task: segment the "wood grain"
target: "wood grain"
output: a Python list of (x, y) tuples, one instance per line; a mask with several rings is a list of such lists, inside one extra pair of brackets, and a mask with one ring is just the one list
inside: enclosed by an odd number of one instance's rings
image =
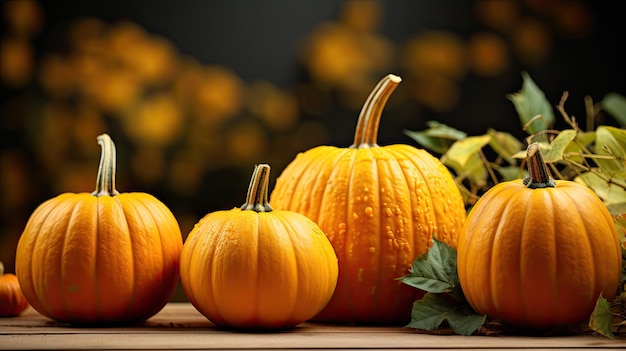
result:
[(80, 327), (58, 323), (42, 316), (30, 308), (17, 318), (0, 318), (0, 349), (15, 350), (21, 349), (38, 350), (224, 350), (261, 349), (283, 350), (332, 349), (466, 349), (605, 349), (626, 348), (626, 338), (611, 340), (602, 336), (586, 335), (550, 337), (530, 336), (476, 336), (436, 335), (419, 333), (412, 329), (397, 327), (370, 327), (305, 323), (291, 330), (272, 332), (247, 332), (226, 330), (215, 326), (188, 303), (170, 303), (157, 315), (142, 324), (130, 326)]

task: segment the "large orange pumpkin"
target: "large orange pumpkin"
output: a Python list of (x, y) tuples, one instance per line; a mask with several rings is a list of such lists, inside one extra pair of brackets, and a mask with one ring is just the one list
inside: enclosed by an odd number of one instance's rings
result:
[(185, 241), (181, 257), (181, 282), (188, 299), (208, 319), (220, 326), (245, 329), (266, 329), (289, 328), (307, 320), (321, 310), (330, 298), (336, 285), (338, 272), (337, 259), (330, 243), (319, 227), (308, 218), (296, 212), (273, 210), (268, 201), (269, 165), (261, 164), (256, 166), (248, 191), (247, 200), (241, 208), (213, 212), (208, 214), (198, 222)]
[(612, 217), (598, 196), (586, 187), (574, 182), (551, 179), (536, 143), (527, 147), (529, 178), (500, 183), (486, 192), (472, 208), (459, 238), (458, 249), (458, 274), (462, 289), (469, 303), (476, 311), (515, 326), (537, 329), (545, 329), (587, 321), (600, 294), (611, 300), (617, 291), (622, 261), (620, 245)]
[(37, 311), (48, 317), (62, 322), (93, 323), (136, 322), (149, 318), (163, 308), (173, 294), (179, 275), (179, 261), (182, 248), (182, 236), (176, 219), (165, 205), (150, 194), (142, 193), (119, 193), (115, 188), (115, 146), (109, 135), (103, 134), (97, 138), (102, 147), (102, 152), (95, 191), (91, 193), (65, 193), (44, 202), (33, 212), (19, 240), (16, 255), (16, 273), (27, 300)]
[(339, 277), (334, 296), (326, 307), (313, 320), (342, 323), (377, 324), (396, 324), (408, 321), (414, 300), (421, 293), (396, 279), (407, 274), (415, 258), (429, 250), (434, 236), (454, 248), (465, 217), (464, 201), (448, 169), (427, 151), (403, 144), (377, 146), (377, 133), (383, 107), (401, 79), (394, 75), (388, 75), (381, 80), (365, 102), (358, 121), (354, 141), (350, 147), (318, 146), (297, 155), (277, 179), (269, 201), (275, 208), (300, 212), (315, 221), (329, 237), (339, 260)]

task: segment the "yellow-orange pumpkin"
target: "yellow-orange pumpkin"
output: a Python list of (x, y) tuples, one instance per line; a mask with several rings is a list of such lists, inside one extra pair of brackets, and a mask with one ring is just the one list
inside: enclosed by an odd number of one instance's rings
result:
[(297, 155), (278, 177), (269, 201), (275, 208), (300, 212), (315, 221), (329, 237), (339, 261), (339, 273), (338, 284), (333, 297), (325, 308), (313, 320), (342, 323), (377, 324), (395, 324), (408, 322), (413, 302), (420, 292), (396, 279), (405, 275), (416, 257), (428, 251), (434, 237), (456, 248), (457, 238), (465, 217), (464, 201), (448, 169), (427, 151), (403, 144), (377, 146), (377, 133), (383, 107), (401, 79), (394, 75), (388, 75), (381, 80), (365, 102), (358, 121), (353, 145), (346, 148), (331, 146), (318, 146)]
[(462, 289), (470, 305), (478, 312), (514, 326), (536, 329), (545, 329), (587, 321), (600, 294), (611, 300), (617, 290), (622, 261), (620, 245), (611, 215), (595, 193), (578, 183), (551, 179), (537, 144), (531, 144), (526, 152), (530, 177), (497, 184), (483, 195), (469, 213), (458, 242), (458, 274)]
[(170, 299), (178, 282), (180, 253), (182, 249), (182, 237), (177, 220), (166, 206), (152, 195), (144, 193), (119, 193), (115, 188), (115, 146), (109, 135), (103, 134), (97, 138), (103, 148), (98, 173), (96, 189), (93, 193), (65, 193), (44, 202), (33, 212), (19, 240), (16, 255), (16, 273), (27, 300), (41, 314), (58, 321), (78, 323), (113, 323), (136, 322), (146, 319), (157, 313)]
[(0, 317), (13, 317), (18, 315), (22, 312), (29, 306), (28, 302), (23, 294), (17, 278), (15, 274), (4, 272), (4, 264), (0, 261)]
[(308, 218), (296, 212), (273, 210), (268, 201), (269, 166), (265, 164), (256, 165), (248, 191), (247, 199), (242, 207), (209, 213), (198, 222), (185, 241), (181, 257), (181, 282), (189, 301), (204, 315), (215, 324), (227, 327), (246, 329), (273, 329), (293, 327), (307, 320), (321, 310), (331, 297), (337, 282), (338, 268), (337, 258), (330, 243), (320, 228)]

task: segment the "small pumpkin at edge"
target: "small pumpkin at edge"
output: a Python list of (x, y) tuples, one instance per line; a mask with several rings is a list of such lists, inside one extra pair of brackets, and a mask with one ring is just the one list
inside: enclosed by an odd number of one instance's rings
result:
[(19, 282), (15, 274), (9, 273), (5, 273), (4, 268), (4, 264), (0, 261), (0, 317), (12, 317), (17, 316), (23, 312), (29, 305), (29, 304), (22, 292)]
[(458, 275), (462, 289), (469, 303), (476, 311), (513, 326), (535, 329), (546, 329), (588, 321), (600, 294), (611, 300), (617, 291), (622, 261), (620, 245), (612, 217), (598, 196), (586, 187), (572, 181), (552, 180), (537, 145), (533, 142), (527, 149), (528, 178), (496, 184), (479, 199), (471, 210), (459, 238), (458, 249)]

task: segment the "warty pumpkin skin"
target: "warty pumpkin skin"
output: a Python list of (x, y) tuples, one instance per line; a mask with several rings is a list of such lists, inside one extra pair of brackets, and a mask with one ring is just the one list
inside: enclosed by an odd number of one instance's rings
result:
[(12, 317), (17, 316), (23, 312), (29, 305), (28, 302), (22, 292), (18, 279), (15, 274), (4, 272), (4, 264), (0, 261), (0, 317)]
[(240, 208), (209, 213), (197, 223), (185, 241), (181, 257), (180, 269), (182, 286), (189, 301), (205, 316), (215, 324), (226, 327), (240, 329), (279, 329), (292, 327), (307, 320), (321, 310), (330, 298), (336, 285), (338, 272), (337, 259), (330, 242), (315, 223), (301, 214), (289, 211), (273, 210), (267, 201), (269, 166), (262, 164), (256, 166), (249, 189), (246, 203)]
[(588, 321), (600, 294), (611, 300), (617, 291), (622, 261), (620, 245), (613, 220), (607, 209), (594, 192), (573, 181), (551, 180), (536, 143), (528, 147), (529, 178), (500, 183), (488, 190), (472, 208), (459, 238), (458, 249), (458, 274), (462, 289), (470, 305), (478, 312), (514, 326), (535, 329), (546, 329)]
[(384, 105), (401, 78), (389, 74), (379, 82), (365, 102), (358, 122), (353, 145), (349, 147), (319, 146), (298, 154), (279, 176), (269, 201), (274, 208), (299, 212), (314, 220), (330, 239), (339, 260), (339, 277), (334, 296), (325, 308), (313, 320), (327, 322), (369, 324), (398, 324), (408, 322), (413, 302), (422, 292), (403, 284), (397, 279), (407, 274), (414, 259), (431, 248), (433, 236), (456, 249), (457, 237), (465, 217), (464, 201), (448, 169), (427, 151), (403, 144), (380, 146), (376, 143), (379, 122)]
[(103, 146), (96, 190), (92, 193), (65, 193), (44, 202), (32, 213), (19, 240), (16, 255), (16, 272), (25, 295), (32, 307), (42, 314), (57, 321), (75, 323), (129, 323), (145, 320), (160, 311), (170, 299), (178, 282), (180, 253), (182, 249), (182, 236), (177, 221), (169, 209), (152, 195), (144, 193), (118, 193), (115, 189), (115, 146), (108, 135), (104, 134), (98, 137), (98, 142)]

